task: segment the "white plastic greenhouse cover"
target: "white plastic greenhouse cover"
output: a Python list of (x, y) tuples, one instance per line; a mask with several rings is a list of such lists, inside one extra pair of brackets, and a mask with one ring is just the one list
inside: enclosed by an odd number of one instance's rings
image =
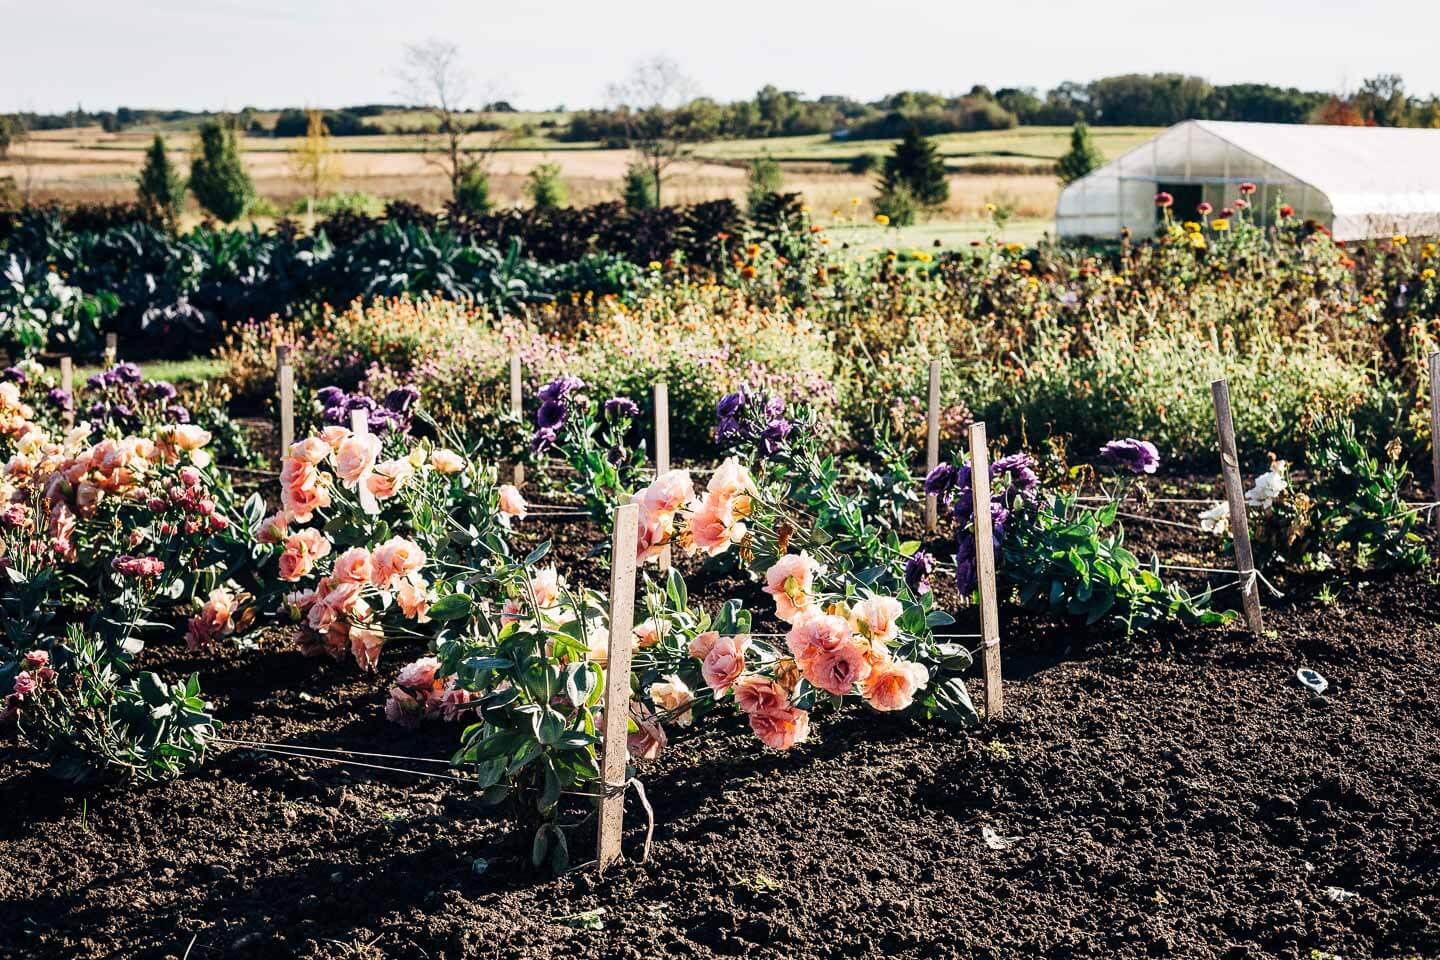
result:
[[(1114, 237), (1127, 225), (1140, 236), (1152, 232), (1158, 221), (1153, 195), (1160, 190), (1183, 186), (1187, 201), (1200, 197), (1218, 211), (1233, 201), (1241, 182), (1255, 182), (1254, 210), (1265, 220), (1277, 201), (1293, 205), (1297, 217), (1316, 220), (1330, 228), (1337, 240), (1366, 239), (1401, 233), (1418, 236), (1440, 234), (1440, 130), (1212, 121), (1186, 121), (1063, 188), (1057, 206), (1057, 233), (1062, 237)], [(1179, 195), (1173, 214), (1179, 219), (1193, 219), (1195, 210), (1182, 208)]]

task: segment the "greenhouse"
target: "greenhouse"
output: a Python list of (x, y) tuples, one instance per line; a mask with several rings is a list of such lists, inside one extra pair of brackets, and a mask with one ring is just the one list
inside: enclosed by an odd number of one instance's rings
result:
[(1294, 207), (1294, 217), (1318, 222), (1343, 241), (1400, 235), (1440, 235), (1440, 130), (1421, 129), (1230, 122), (1197, 120), (1182, 123), (1063, 188), (1057, 206), (1057, 234), (1063, 238), (1112, 238), (1128, 227), (1139, 236), (1154, 232), (1162, 216), (1155, 203), (1156, 193), (1169, 193), (1174, 199), (1172, 214), (1181, 219), (1193, 218), (1200, 203), (1207, 202), (1217, 213), (1234, 201), (1239, 183), (1254, 183), (1257, 189), (1251, 200), (1256, 217), (1267, 223), (1280, 203)]

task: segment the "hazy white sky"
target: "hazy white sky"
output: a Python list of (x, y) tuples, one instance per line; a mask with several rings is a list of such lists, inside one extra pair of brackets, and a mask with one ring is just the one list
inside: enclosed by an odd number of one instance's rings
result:
[(1226, 0), (1095, 0), (1085, 3), (1056, 0), (895, 0), (871, 4), (839, 0), (719, 0), (662, 4), (627, 0), (552, 0), (546, 3), (439, 0), (0, 0), (0, 110), (112, 109), (117, 106), (207, 109), (395, 102), (395, 74), (404, 44), (439, 35), (460, 45), (479, 90), (490, 85), (524, 109), (598, 105), (607, 86), (639, 59), (661, 53), (677, 60), (705, 94), (724, 100), (748, 96), (766, 82), (812, 95), (835, 92), (869, 100), (901, 88), (961, 93), (974, 84), (1039, 87), (1127, 72), (1180, 71), (1222, 82), (1259, 81), (1312, 89), (1347, 90), (1377, 72), (1400, 73), (1412, 92), (1440, 91), (1440, 5), (1430, 0)]

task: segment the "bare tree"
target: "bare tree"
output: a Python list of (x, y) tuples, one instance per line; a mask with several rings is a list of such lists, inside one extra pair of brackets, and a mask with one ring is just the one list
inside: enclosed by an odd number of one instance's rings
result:
[(692, 144), (711, 138), (714, 132), (686, 107), (696, 98), (696, 86), (672, 59), (657, 56), (637, 64), (625, 80), (609, 87), (609, 100), (624, 115), (629, 143), (653, 178), (657, 206), (660, 202), (662, 184), (666, 171), (677, 161), (688, 155)]
[(466, 114), (466, 105), (470, 97), (471, 78), (462, 63), (459, 48), (449, 41), (434, 38), (407, 47), (401, 73), (402, 93), (410, 104), (428, 112), (434, 121), (434, 128), (420, 131), (421, 149), (429, 161), (443, 170), (450, 184), (452, 197), (456, 197), (467, 175), (476, 170), (482, 170), (505, 139), (504, 134), (497, 134), (482, 145), (466, 141), (473, 127)]

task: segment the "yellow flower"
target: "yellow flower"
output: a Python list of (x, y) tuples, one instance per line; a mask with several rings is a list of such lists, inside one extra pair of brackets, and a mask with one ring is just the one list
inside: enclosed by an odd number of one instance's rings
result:
[(662, 263), (658, 261), (651, 260), (648, 265), (650, 270), (655, 271), (662, 269)]
[(1420, 276), (1422, 280), (1429, 280), (1435, 278), (1436, 274), (1436, 270), (1432, 268), (1426, 268), (1421, 272)]
[(849, 200), (852, 206), (859, 206), (862, 202), (859, 197), (853, 197)]
[(1195, 221), (1184, 221), (1183, 226), (1184, 230), (1190, 233), (1198, 233), (1201, 229), (1201, 225)]
[(1207, 245), (1205, 238), (1200, 234), (1196, 233), (1191, 235), (1189, 239), (1190, 245), (1192, 248), (1199, 249), (1206, 249)]
[(1408, 242), (1408, 237), (1403, 234), (1398, 234), (1392, 237), (1392, 242), (1398, 246), (1405, 246)]
[(1221, 217), (1211, 221), (1210, 227), (1217, 232), (1224, 232), (1229, 230), (1229, 220)]
[(1006, 250), (1011, 253), (1017, 253), (1023, 250), (1023, 245), (1017, 242), (1013, 242), (1006, 244)]
[(890, 219), (886, 214), (875, 214), (875, 222), (883, 226), (889, 225)]
[(985, 203), (985, 211), (990, 214), (992, 214), (996, 212), (998, 208), (994, 203)]
[(1437, 251), (1437, 245), (1433, 242), (1427, 242), (1422, 245), (1420, 252), (1423, 257), (1430, 257), (1435, 255)]

